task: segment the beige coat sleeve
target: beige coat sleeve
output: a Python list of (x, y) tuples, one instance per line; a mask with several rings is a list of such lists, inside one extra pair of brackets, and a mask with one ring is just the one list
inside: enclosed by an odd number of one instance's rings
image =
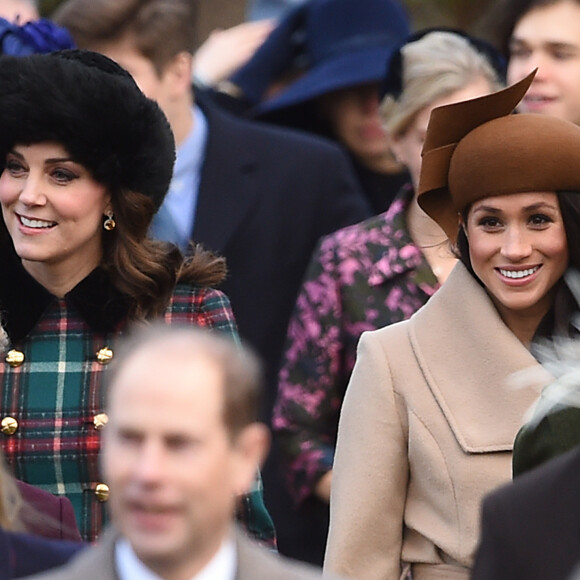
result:
[(408, 479), (407, 426), (404, 406), (394, 390), (389, 359), (380, 338), (381, 331), (364, 333), (359, 344), (356, 363), (342, 407), (333, 475), (331, 498), (331, 521), (324, 569), (360, 580), (397, 580), (400, 575), (400, 567), (404, 506)]

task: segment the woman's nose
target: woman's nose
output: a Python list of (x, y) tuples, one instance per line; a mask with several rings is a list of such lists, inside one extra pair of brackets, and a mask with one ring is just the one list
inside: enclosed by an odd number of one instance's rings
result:
[(19, 200), (26, 205), (32, 206), (33, 205), (44, 205), (46, 202), (46, 197), (42, 190), (41, 182), (33, 176), (29, 175), (21, 180), (21, 189), (19, 195)]
[(532, 247), (529, 237), (526, 232), (519, 228), (509, 228), (505, 233), (501, 250), (502, 255), (511, 261), (516, 262), (528, 257), (531, 253)]

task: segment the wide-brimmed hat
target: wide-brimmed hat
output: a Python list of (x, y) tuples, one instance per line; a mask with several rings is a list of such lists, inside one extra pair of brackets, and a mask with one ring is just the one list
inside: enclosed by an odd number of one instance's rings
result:
[(260, 70), (282, 73), (284, 65), (290, 69), (290, 62), (280, 62), (280, 53), (299, 61), (305, 72), (271, 98), (263, 101), (256, 107), (255, 112), (258, 116), (289, 107), (293, 107), (337, 90), (382, 80), (387, 61), (392, 51), (410, 32), (409, 21), (405, 9), (397, 0), (311, 0), (288, 14), (250, 61), (232, 80), (245, 94), (257, 96), (252, 83), (258, 82)]
[(88, 168), (94, 179), (108, 187), (113, 192), (129, 190), (147, 195), (158, 210), (166, 193), (172, 176), (175, 153), (173, 133), (165, 116), (157, 104), (142, 93), (129, 73), (112, 60), (101, 54), (89, 51), (72, 49), (45, 54), (35, 54), (28, 56), (4, 56), (0, 58), (0, 172), (3, 168), (7, 152), (16, 144), (30, 144), (52, 141), (62, 144), (73, 159)]
[(442, 227), (451, 242), (455, 243), (459, 228), (459, 214), (477, 200), (490, 196), (540, 191), (580, 191), (580, 126), (548, 115), (532, 114), (511, 114), (528, 89), (535, 75), (535, 70), (524, 79), (500, 91), (474, 99), (436, 108), (431, 113), (422, 154), (422, 162), (417, 201), (424, 211)]

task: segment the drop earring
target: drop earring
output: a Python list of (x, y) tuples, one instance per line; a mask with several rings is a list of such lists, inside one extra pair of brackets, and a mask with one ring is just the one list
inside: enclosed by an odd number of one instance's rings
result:
[(110, 210), (106, 212), (107, 219), (104, 221), (103, 226), (106, 231), (110, 231), (114, 230), (116, 226), (116, 222), (113, 218), (114, 214), (113, 211)]

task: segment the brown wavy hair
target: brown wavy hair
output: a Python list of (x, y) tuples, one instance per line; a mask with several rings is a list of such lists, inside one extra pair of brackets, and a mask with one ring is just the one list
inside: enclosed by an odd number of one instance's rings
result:
[(218, 286), (226, 276), (226, 259), (204, 249), (200, 244), (192, 244), (186, 258), (174, 244), (148, 238), (148, 232), (155, 210), (154, 205), (150, 198), (141, 193), (128, 191), (112, 192), (112, 204), (116, 226), (112, 231), (103, 231), (103, 257), (101, 265), (108, 273), (114, 286), (130, 300), (130, 317), (136, 320), (142, 320), (156, 317), (164, 312), (176, 284), (186, 283), (201, 287)]

